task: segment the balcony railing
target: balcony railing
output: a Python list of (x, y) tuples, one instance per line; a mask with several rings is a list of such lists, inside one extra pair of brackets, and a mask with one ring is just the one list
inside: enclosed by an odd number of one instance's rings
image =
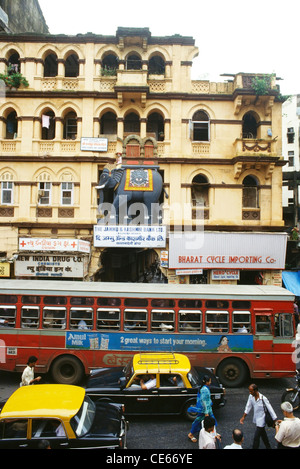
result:
[(248, 138), (242, 139), (240, 138), (235, 140), (234, 144), (236, 156), (272, 156), (277, 157), (277, 143), (276, 139), (260, 139)]

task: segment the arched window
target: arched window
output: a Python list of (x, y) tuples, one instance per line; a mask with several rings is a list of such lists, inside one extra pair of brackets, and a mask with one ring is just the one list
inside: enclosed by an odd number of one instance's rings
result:
[(139, 134), (140, 130), (140, 119), (138, 115), (136, 113), (132, 112), (128, 114), (127, 114), (124, 120), (124, 132), (129, 133), (135, 134)]
[(56, 77), (58, 73), (58, 68), (57, 55), (54, 53), (49, 53), (45, 59), (44, 64), (44, 77)]
[(100, 120), (100, 134), (117, 134), (117, 120), (116, 116), (112, 111), (111, 113), (110, 111), (103, 114)]
[(192, 140), (195, 141), (209, 141), (210, 139), (209, 117), (205, 111), (201, 110), (195, 112), (192, 119)]
[(243, 208), (259, 208), (259, 185), (257, 179), (253, 176), (249, 175), (244, 178), (243, 183), (243, 198), (242, 202)]
[(162, 115), (156, 112), (152, 112), (148, 117), (147, 122), (147, 126), (146, 130), (148, 134), (154, 134), (150, 136), (153, 136), (156, 140), (160, 141), (164, 141), (164, 119)]
[(116, 55), (112, 54), (108, 54), (102, 59), (101, 74), (103, 76), (114, 76), (117, 74), (118, 64), (118, 58)]
[(137, 139), (131, 139), (127, 142), (126, 147), (126, 157), (129, 158), (138, 158), (140, 155), (141, 150), (140, 143)]
[(63, 137), (64, 139), (68, 139), (75, 140), (77, 137), (77, 116), (75, 112), (71, 111), (66, 114), (66, 115), (64, 119), (64, 128)]
[(140, 57), (136, 54), (131, 54), (127, 57), (126, 62), (126, 69), (129, 70), (141, 70), (142, 68), (142, 62)]
[(18, 53), (14, 51), (12, 51), (8, 58), (8, 67), (9, 73), (16, 73), (20, 72), (20, 57)]
[(148, 74), (163, 75), (165, 74), (165, 63), (164, 59), (160, 56), (159, 55), (155, 55), (150, 58), (148, 68)]
[(205, 175), (199, 174), (193, 178), (192, 183), (191, 191), (192, 203), (193, 207), (208, 207), (209, 205), (209, 184), (208, 180)]
[(7, 172), (3, 174), (2, 174), (0, 179), (1, 181), (1, 205), (11, 205), (14, 203), (13, 196), (14, 189), (13, 176), (11, 173)]
[(70, 54), (67, 58), (65, 62), (65, 77), (78, 77), (79, 75), (79, 60), (77, 54)]
[(7, 115), (6, 122), (6, 133), (5, 138), (8, 139), (12, 139), (17, 138), (18, 126), (17, 115), (16, 111), (12, 111)]
[(243, 116), (242, 127), (243, 138), (257, 138), (258, 123), (257, 118), (253, 112), (249, 111)]
[(55, 137), (55, 115), (53, 111), (49, 110), (42, 113), (42, 126), (41, 139), (44, 140), (53, 140)]

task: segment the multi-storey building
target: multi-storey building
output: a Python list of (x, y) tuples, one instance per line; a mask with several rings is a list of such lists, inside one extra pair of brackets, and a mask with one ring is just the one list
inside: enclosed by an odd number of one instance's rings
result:
[[(3, 90), (0, 109), (0, 173), (1, 187), (0, 228), (2, 259), (12, 261), (9, 276), (53, 276), (114, 281), (139, 281), (202, 282), (281, 283), (281, 271), (284, 267), (285, 247), (286, 240), (282, 215), (281, 103), (275, 76), (241, 73), (231, 76), (224, 82), (195, 81), (191, 79), (192, 62), (198, 51), (193, 38), (176, 35), (169, 37), (153, 37), (148, 28), (118, 28), (115, 37), (90, 34), (73, 36), (57, 35), (0, 35), (0, 72), (20, 70), (30, 86)], [(136, 237), (117, 246), (115, 238), (94, 237), (99, 218), (97, 185), (103, 168), (115, 166), (117, 160), (124, 165), (141, 164), (159, 168), (168, 198), (163, 191), (159, 201), (163, 212), (162, 227), (167, 227), (160, 239), (139, 244)]]
[(283, 132), (282, 142), (283, 154), (286, 164), (283, 168), (283, 208), (284, 218), (288, 227), (293, 227), (298, 225), (299, 217), (299, 201), (300, 163), (300, 144), (299, 135), (300, 103), (300, 95), (292, 95), (283, 104), (282, 110), (283, 114), (282, 123)]

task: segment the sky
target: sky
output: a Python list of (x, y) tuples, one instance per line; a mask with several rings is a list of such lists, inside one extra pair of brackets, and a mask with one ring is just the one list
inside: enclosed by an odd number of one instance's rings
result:
[(89, 32), (102, 35), (115, 35), (118, 27), (148, 27), (152, 36), (171, 36), (175, 34), (193, 37), (199, 50), (198, 56), (193, 60), (192, 79), (199, 80), (222, 81), (226, 80), (221, 74), (252, 73), (274, 74), (282, 79), (277, 82), (283, 95), (300, 94), (299, 34), (300, 0), (184, 0), (116, 0), (112, 2), (108, 0), (38, 0), (51, 34), (60, 34), (75, 35)]

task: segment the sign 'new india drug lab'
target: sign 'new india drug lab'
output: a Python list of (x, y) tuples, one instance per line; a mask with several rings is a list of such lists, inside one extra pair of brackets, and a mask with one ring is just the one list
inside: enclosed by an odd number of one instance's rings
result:
[(176, 269), (191, 268), (214, 269), (218, 268), (227, 269), (284, 269), (286, 252), (287, 237), (287, 233), (247, 233), (217, 232), (203, 232), (191, 234), (181, 233), (170, 233), (169, 248), (169, 269)]

